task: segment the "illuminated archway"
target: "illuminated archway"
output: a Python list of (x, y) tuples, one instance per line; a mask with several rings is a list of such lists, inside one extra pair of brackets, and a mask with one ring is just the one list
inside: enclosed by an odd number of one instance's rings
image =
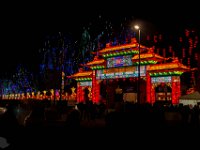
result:
[(171, 84), (169, 83), (159, 83), (155, 88), (155, 100), (158, 101), (171, 101), (172, 99), (171, 100), (172, 95), (172, 91)]

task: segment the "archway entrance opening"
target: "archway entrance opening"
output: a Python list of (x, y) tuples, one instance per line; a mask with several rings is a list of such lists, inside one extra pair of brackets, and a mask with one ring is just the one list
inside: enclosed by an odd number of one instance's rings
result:
[(155, 98), (156, 102), (166, 102), (171, 103), (172, 101), (172, 90), (171, 86), (166, 84), (167, 83), (160, 83), (159, 86), (158, 84), (156, 88), (155, 86)]

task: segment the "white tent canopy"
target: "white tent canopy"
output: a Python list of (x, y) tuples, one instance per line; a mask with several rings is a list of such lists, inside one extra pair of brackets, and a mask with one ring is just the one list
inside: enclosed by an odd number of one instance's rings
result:
[(194, 92), (190, 94), (181, 96), (179, 99), (179, 103), (182, 103), (184, 105), (193, 105), (193, 106), (198, 104), (196, 103), (200, 103), (200, 93), (197, 91)]

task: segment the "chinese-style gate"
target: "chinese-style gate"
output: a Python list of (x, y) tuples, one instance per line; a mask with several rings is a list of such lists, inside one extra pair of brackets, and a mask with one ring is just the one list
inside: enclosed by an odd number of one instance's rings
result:
[[(173, 58), (171, 62), (167, 62), (167, 58), (165, 58), (155, 53), (153, 47), (149, 48), (142, 45), (140, 45), (140, 75), (141, 81), (138, 81), (138, 70), (139, 59), (138, 52), (138, 44), (134, 37), (130, 43), (121, 45), (112, 46), (108, 43), (105, 48), (99, 51), (96, 55), (93, 60), (83, 65), (91, 69), (89, 71), (81, 70), (77, 73), (70, 77), (76, 79), (77, 83), (77, 102), (84, 102), (84, 89), (89, 87), (89, 99), (93, 101), (94, 103), (98, 103), (101, 99), (100, 94), (100, 85), (101, 81), (107, 80), (124, 79), (137, 80), (139, 85), (145, 82), (146, 89), (144, 90), (142, 86), (139, 87), (142, 88), (138, 91), (145, 91), (144, 97), (141, 97), (140, 101), (136, 96), (135, 102), (147, 102), (152, 104), (156, 101), (160, 101), (164, 100), (171, 101), (172, 104), (179, 104), (179, 98), (181, 95), (180, 82), (180, 78), (181, 74), (185, 72), (191, 70), (179, 62), (177, 58)], [(158, 89), (161, 88), (161, 90)]]

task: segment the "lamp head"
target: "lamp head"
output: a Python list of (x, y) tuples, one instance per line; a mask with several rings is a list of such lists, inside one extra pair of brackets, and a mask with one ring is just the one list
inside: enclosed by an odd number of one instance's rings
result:
[(138, 30), (140, 27), (137, 25), (135, 25), (134, 28)]

